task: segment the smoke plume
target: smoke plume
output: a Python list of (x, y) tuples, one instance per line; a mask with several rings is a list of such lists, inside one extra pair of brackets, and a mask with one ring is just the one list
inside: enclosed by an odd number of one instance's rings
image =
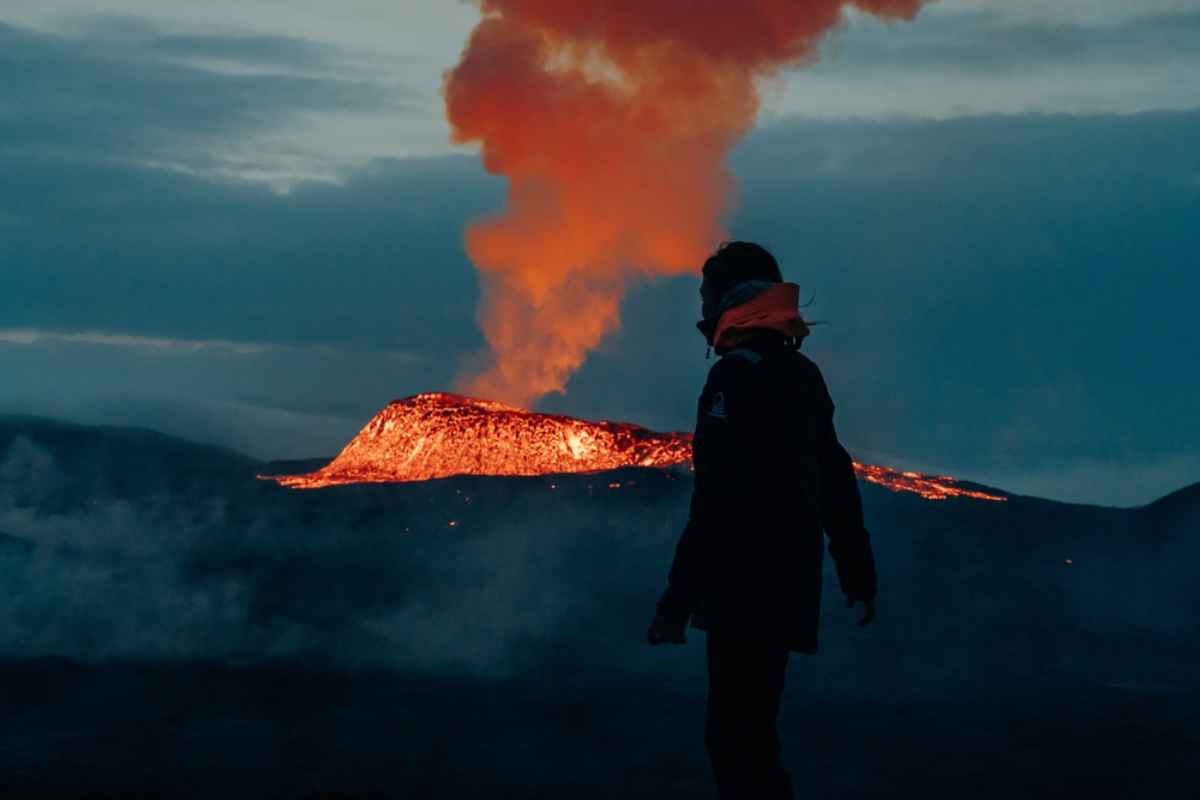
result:
[(753, 126), (760, 103), (755, 81), (786, 67), (811, 61), (822, 35), (837, 24), (848, 6), (888, 18), (912, 19), (924, 0), (678, 0), (481, 0), (482, 16), (457, 66), (447, 73), (443, 92), (455, 142), (479, 142), (486, 170), (510, 179), (504, 213), (471, 225), (465, 238), (469, 255), (481, 273), (484, 298), (479, 318), (494, 359), (485, 371), (464, 380), (461, 390), (522, 405), (564, 388), (569, 376), (619, 322), (619, 308), (626, 286), (638, 276), (669, 276), (694, 271), (724, 234), (721, 221), (732, 200), (735, 186), (724, 161), (732, 146)]

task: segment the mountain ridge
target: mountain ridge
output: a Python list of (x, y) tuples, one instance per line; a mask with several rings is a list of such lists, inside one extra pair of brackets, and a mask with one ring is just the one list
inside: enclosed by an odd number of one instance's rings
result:
[[(343, 485), (318, 492), (297, 492), (254, 478), (260, 464), (166, 437), (80, 434), (27, 421), (0, 426), (0, 530), (0, 577), (10, 589), (10, 626), (0, 626), (0, 655), (66, 655), (89, 661), (126, 657), (282, 660), (341, 669), (369, 666), (476, 673), (558, 671), (581, 683), (679, 669), (680, 680), (700, 682), (702, 676), (648, 648), (631, 628), (652, 608), (687, 514), (693, 480), (686, 469), (629, 468), (601, 473), (518, 477), (468, 476), (394, 484)], [(1079, 680), (1150, 685), (1191, 684), (1197, 654), (1192, 570), (1200, 542), (1185, 525), (1191, 491), (1146, 514), (1014, 496), (1004, 504), (954, 498), (940, 503), (864, 482), (864, 515), (876, 551), (884, 613), (869, 637), (848, 628), (828, 559), (820, 665), (813, 691), (885, 698), (898, 693), (967, 691), (978, 680), (1064, 685)]]
[[(0, 456), (19, 436), (34, 434), (33, 440), (57, 434), (85, 437), (103, 444), (107, 435), (109, 444), (137, 442), (159, 442), (173, 449), (192, 447), (207, 459), (229, 459), (231, 466), (235, 463), (243, 469), (284, 476), (309, 472), (331, 462), (337, 456), (325, 456), (297, 459), (259, 459), (232, 448), (166, 433), (151, 428), (138, 426), (97, 425), (41, 415), (23, 414), (0, 414)], [(1154, 508), (1163, 509), (1175, 503), (1200, 505), (1200, 482), (1187, 484), (1146, 503), (1132, 506), (1107, 506), (1091, 503), (1081, 503), (1034, 495), (1027, 495), (1010, 492), (1002, 488), (969, 480), (960, 480), (960, 484), (969, 488), (1002, 494), (1010, 499), (1021, 499), (1076, 507), (1133, 511)], [(549, 415), (572, 419), (562, 415)]]

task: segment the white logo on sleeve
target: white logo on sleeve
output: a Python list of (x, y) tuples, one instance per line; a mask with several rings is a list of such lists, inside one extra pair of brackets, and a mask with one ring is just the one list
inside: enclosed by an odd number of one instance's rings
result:
[(717, 392), (713, 397), (710, 408), (707, 413), (710, 416), (719, 419), (726, 419), (727, 417), (725, 397), (722, 392)]

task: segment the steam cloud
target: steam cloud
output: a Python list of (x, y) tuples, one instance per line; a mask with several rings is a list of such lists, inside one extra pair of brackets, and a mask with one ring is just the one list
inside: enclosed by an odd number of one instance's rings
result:
[(547, 393), (563, 390), (572, 372), (619, 322), (619, 305), (628, 283), (637, 276), (676, 275), (695, 270), (724, 234), (720, 221), (733, 196), (733, 180), (724, 162), (731, 148), (753, 125), (760, 104), (755, 81), (788, 66), (813, 60), (820, 37), (837, 24), (848, 5), (886, 18), (909, 19), (917, 14), (924, 0), (650, 0), (633, 4), (623, 0), (481, 0), (483, 15), (458, 65), (447, 74), (443, 92), (455, 142), (480, 142), (485, 168), (510, 179), (505, 212), (470, 226), (466, 238), (468, 253), (481, 272), (484, 296), (479, 318), (494, 359), (488, 368), (461, 381), (461, 390), (525, 406)]
[[(686, 494), (678, 489), (632, 526), (619, 525), (627, 511), (600, 512), (596, 501), (560, 508), (552, 527), (542, 525), (547, 497), (562, 501), (567, 487), (511, 493), (503, 482), (475, 500), (449, 483), (320, 494), (283, 491), (255, 479), (256, 463), (226, 452), (141, 438), (85, 442), (44, 432), (12, 437), (0, 417), (0, 583), (8, 592), (0, 610), (0, 661), (56, 655), (89, 662), (129, 659), (196, 659), (248, 664), (275, 661), (353, 669), (363, 667), (493, 676), (518, 673), (568, 636), (599, 636), (596, 623), (578, 630), (591, 612), (586, 577), (575, 564), (603, 564), (596, 577), (629, 579), (628, 548), (612, 548), (613, 531), (655, 554), (639, 560), (640, 586), (658, 580), (675, 531), (670, 519), (684, 513)], [(622, 631), (609, 652), (642, 656), (641, 640)], [(615, 603), (610, 586), (605, 605), (610, 614)], [(625, 599), (640, 612), (644, 598)]]

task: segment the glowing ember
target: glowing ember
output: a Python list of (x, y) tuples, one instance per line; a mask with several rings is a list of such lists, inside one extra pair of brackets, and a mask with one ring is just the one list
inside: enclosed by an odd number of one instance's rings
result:
[[(657, 433), (629, 423), (591, 422), (564, 416), (537, 413), (495, 402), (442, 393), (424, 393), (389, 404), (367, 424), (330, 464), (311, 474), (291, 476), (259, 476), (295, 489), (313, 489), (342, 484), (411, 482), (460, 475), (522, 476), (598, 472), (631, 466), (662, 467), (691, 463), (691, 435), (684, 433)], [(884, 467), (855, 464), (859, 477), (897, 491), (913, 492), (933, 501), (960, 497), (999, 501), (1006, 498), (961, 487), (954, 478), (893, 470)], [(621, 484), (613, 482), (608, 488), (620, 488)]]

